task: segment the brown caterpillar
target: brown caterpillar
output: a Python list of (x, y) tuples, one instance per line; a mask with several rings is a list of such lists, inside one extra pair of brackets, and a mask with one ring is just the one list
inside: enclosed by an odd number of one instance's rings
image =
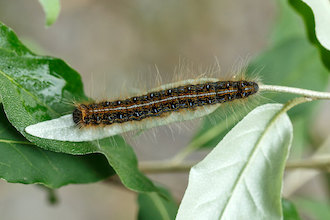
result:
[(72, 114), (74, 123), (79, 126), (83, 127), (92, 126), (104, 126), (118, 123), (122, 123), (136, 121), (140, 121), (149, 118), (166, 116), (167, 114), (178, 111), (185, 111), (194, 110), (209, 105), (213, 105), (245, 98), (258, 92), (259, 88), (257, 82), (244, 80), (240, 80), (238, 81), (207, 81), (203, 83), (183, 85), (165, 89), (156, 90), (140, 96), (136, 96), (122, 100), (110, 101), (106, 101), (89, 104), (81, 104), (77, 105)]

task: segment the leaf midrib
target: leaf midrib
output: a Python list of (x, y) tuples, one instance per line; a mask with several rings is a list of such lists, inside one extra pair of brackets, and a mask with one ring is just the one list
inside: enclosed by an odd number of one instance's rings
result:
[(236, 180), (230, 193), (230, 196), (226, 202), (220, 214), (219, 218), (220, 220), (223, 216), (227, 207), (229, 204), (234, 193), (237, 188), (237, 186), (241, 181), (243, 177), (243, 175), (245, 171), (250, 164), (254, 157), (256, 150), (258, 149), (262, 139), (266, 136), (265, 135), (272, 125), (274, 124), (278, 117), (280, 117), (285, 111), (283, 113), (283, 109), (286, 107), (282, 107), (273, 117), (267, 125), (263, 132), (262, 132), (255, 145), (255, 146), (249, 156), (248, 159), (247, 163), (243, 166), (243, 168), (239, 174), (237, 180)]
[(23, 141), (19, 141), (7, 139), (0, 139), (0, 143), (15, 144), (21, 144), (32, 145), (36, 145), (31, 142)]

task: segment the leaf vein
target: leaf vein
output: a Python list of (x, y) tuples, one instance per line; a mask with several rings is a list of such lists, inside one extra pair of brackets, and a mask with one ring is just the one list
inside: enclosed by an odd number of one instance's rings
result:
[(0, 165), (9, 167), (10, 169), (11, 165), (6, 163), (0, 162)]
[(33, 165), (32, 161), (29, 160), (20, 150), (16, 148), (14, 144), (10, 143), (8, 144), (13, 148), (14, 148), (15, 151), (19, 153), (22, 157), (30, 166), (36, 170), (40, 171), (40, 169), (39, 169)]
[(253, 203), (259, 212), (259, 213), (263, 213), (263, 209), (258, 206), (258, 203), (255, 199), (252, 192), (251, 191), (246, 181), (247, 180), (242, 181), (244, 182), (244, 184), (249, 196), (251, 199)]
[(37, 148), (44, 156), (50, 165), (55, 171), (56, 172), (57, 172), (58, 174), (59, 170), (52, 162), (49, 158), (47, 154), (42, 150), (39, 148)]

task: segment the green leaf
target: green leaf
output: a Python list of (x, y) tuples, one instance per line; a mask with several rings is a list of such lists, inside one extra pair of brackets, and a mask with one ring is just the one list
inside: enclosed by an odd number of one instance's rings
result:
[(315, 30), (317, 38), (322, 45), (329, 50), (330, 50), (330, 2), (327, 0), (312, 1), (310, 0), (303, 0), (312, 10), (314, 15), (314, 19), (316, 24), (315, 26)]
[(7, 117), (10, 122), (23, 136), (43, 149), (59, 152), (79, 155), (93, 153), (100, 153), (104, 154), (113, 168), (119, 176), (125, 186), (133, 190), (144, 192), (157, 191), (157, 188), (142, 173), (138, 171), (136, 157), (131, 147), (125, 143), (121, 137), (117, 136), (92, 142), (64, 142), (39, 138), (29, 135), (25, 132), (25, 128), (29, 125), (55, 118), (72, 111), (74, 107), (70, 102), (88, 100), (84, 94), (81, 79), (78, 73), (61, 60), (55, 58), (35, 55), (24, 46), (17, 38), (14, 32), (0, 22), (0, 94)]
[(159, 187), (162, 193), (162, 194), (166, 196), (166, 198), (158, 194), (153, 192), (151, 193), (140, 193), (138, 196), (138, 206), (139, 204), (138, 220), (155, 220), (153, 219), (162, 220), (170, 220), (175, 219), (176, 214), (178, 209), (178, 206), (174, 199), (167, 190), (161, 187)]
[[(55, 151), (59, 151), (55, 142), (51, 143), (46, 141), (43, 143), (41, 139), (37, 140), (30, 137), (24, 132), (25, 127), (32, 124), (59, 116), (73, 110), (73, 101), (83, 101), (87, 99), (83, 91), (83, 87), (80, 75), (61, 60), (55, 58), (35, 55), (20, 42), (13, 31), (0, 23), (0, 94), (7, 117), (17, 130), (30, 140), (38, 142), (43, 148)], [(77, 147), (63, 142), (56, 143), (66, 149), (68, 153), (74, 154)], [(83, 150), (79, 149), (77, 154)], [(88, 147), (85, 145), (83, 149)]]
[(138, 192), (151, 192), (155, 191), (158, 192), (158, 190), (150, 180), (141, 173), (138, 169), (138, 164), (137, 159), (133, 150), (120, 136), (114, 136), (116, 137), (103, 139), (99, 141), (95, 142), (89, 145), (98, 149), (94, 151), (102, 153), (106, 156), (110, 164), (116, 172), (120, 178), (123, 184), (128, 188)]
[(268, 104), (256, 108), (234, 127), (212, 151), (206, 158), (191, 169), (189, 177), (189, 183), (178, 212), (177, 219), (278, 219), (282, 218), (281, 194), (283, 173), (285, 165), (292, 139), (292, 126), (290, 120), (285, 112), (283, 112), (281, 104)]
[[(306, 28), (309, 41), (318, 49), (320, 54), (322, 58), (323, 63), (330, 71), (330, 50), (325, 48), (329, 47), (324, 45), (330, 45), (329, 35), (326, 33), (329, 32), (329, 16), (323, 16), (322, 13), (317, 13), (314, 18), (313, 12), (309, 6), (300, 0), (289, 0), (290, 4), (302, 17), (305, 23)], [(312, 1), (313, 7), (317, 7), (321, 6), (323, 13), (330, 13), (326, 11), (330, 10), (330, 4), (326, 2), (328, 0), (322, 0), (318, 1)], [(318, 23), (315, 25), (315, 21)], [(323, 41), (323, 45), (321, 44)]]
[(302, 219), (300, 218), (295, 206), (294, 205), (293, 203), (288, 200), (284, 199), (282, 199), (283, 218), (285, 220), (298, 220)]
[(46, 16), (46, 26), (51, 26), (56, 20), (59, 14), (60, 10), (60, 1), (58, 0), (39, 0), (39, 1), (42, 6)]
[[(289, 0), (290, 4), (302, 17), (304, 21), (306, 28), (309, 41), (318, 49), (321, 55), (323, 63), (330, 71), (330, 39), (329, 35), (330, 31), (329, 25), (330, 27), (330, 5), (327, 0), (311, 1), (303, 0), (305, 1), (297, 0)], [(314, 14), (312, 13), (314, 9)]]
[(42, 184), (51, 188), (55, 188), (72, 183), (86, 183), (98, 181), (106, 178), (114, 174), (113, 169), (108, 165), (107, 161), (103, 155), (96, 154), (81, 156), (77, 156), (59, 153), (56, 153), (41, 149), (29, 142), (13, 127), (9, 123), (3, 111), (2, 107), (0, 107), (0, 177), (10, 182), (29, 184), (35, 183)]

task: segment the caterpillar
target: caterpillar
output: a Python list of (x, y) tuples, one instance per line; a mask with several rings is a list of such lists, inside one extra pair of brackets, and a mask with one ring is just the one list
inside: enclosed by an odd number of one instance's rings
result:
[(88, 104), (81, 104), (77, 105), (72, 114), (73, 121), (78, 127), (97, 126), (105, 126), (114, 124), (118, 124), (136, 121), (141, 121), (150, 118), (159, 117), (163, 117), (174, 112), (195, 110), (204, 106), (213, 105), (245, 98), (258, 92), (259, 87), (257, 83), (258, 82), (243, 80), (237, 81), (206, 81), (202, 83), (184, 85), (163, 89), (152, 91), (143, 95), (131, 97), (126, 99), (120, 99), (113, 101), (106, 101)]

